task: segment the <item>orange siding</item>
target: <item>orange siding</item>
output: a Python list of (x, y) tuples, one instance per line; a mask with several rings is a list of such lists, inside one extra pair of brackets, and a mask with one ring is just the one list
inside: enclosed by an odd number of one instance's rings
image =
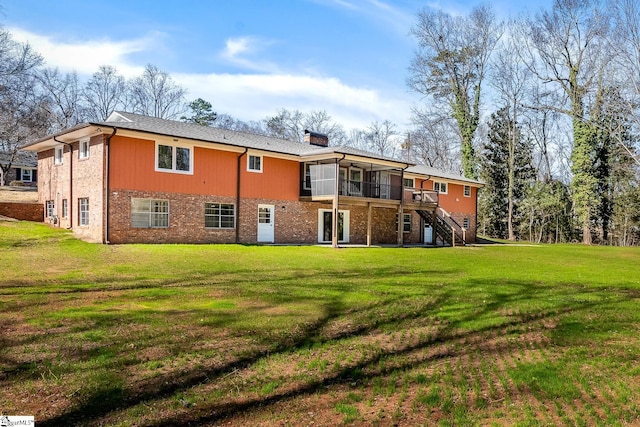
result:
[[(461, 213), (476, 214), (476, 202), (477, 188), (471, 186), (471, 197), (464, 197), (464, 187), (462, 184), (458, 184), (447, 182), (448, 191), (447, 194), (439, 193), (439, 205), (445, 210), (450, 213)], [(433, 190), (433, 180), (427, 180), (423, 181), (416, 178), (415, 188), (422, 188), (426, 190)]]
[[(121, 189), (156, 192), (191, 194), (207, 194), (223, 196), (236, 196), (237, 160), (240, 153), (229, 152), (213, 149), (195, 147), (193, 152), (194, 168), (193, 175), (155, 171), (155, 141), (115, 136), (111, 141), (110, 170), (111, 189)], [(299, 196), (299, 162), (263, 157), (263, 173), (247, 172), (247, 154), (240, 159), (242, 198), (257, 198), (291, 200), (297, 200)]]
[(248, 172), (247, 167), (246, 154), (241, 161), (242, 172), (241, 183), (241, 193), (243, 197), (250, 198), (275, 199), (282, 200), (298, 200), (299, 196), (300, 180), (300, 169), (299, 162), (267, 157), (263, 157), (263, 173)]

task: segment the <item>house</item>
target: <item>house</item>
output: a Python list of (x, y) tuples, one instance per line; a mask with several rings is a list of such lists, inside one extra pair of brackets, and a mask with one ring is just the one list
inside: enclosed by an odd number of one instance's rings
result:
[(31, 143), (25, 149), (38, 153), (39, 199), (45, 208), (45, 221), (73, 230), (76, 235), (87, 240), (106, 243), (211, 243), (352, 244), (455, 244), (475, 241), (477, 193), (482, 183), (423, 166), (416, 165), (348, 147), (331, 147), (325, 135), (307, 131), (304, 143), (115, 111), (105, 122), (85, 123)]
[(14, 153), (4, 152), (0, 152), (0, 186), (19, 181), (22, 185), (34, 187), (37, 185), (37, 169), (38, 159), (36, 153), (19, 150)]

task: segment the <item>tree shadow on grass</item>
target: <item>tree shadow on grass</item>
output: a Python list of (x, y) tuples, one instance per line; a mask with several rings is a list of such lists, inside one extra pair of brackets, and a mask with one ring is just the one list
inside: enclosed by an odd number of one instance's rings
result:
[[(569, 287), (563, 292), (554, 292), (548, 287), (533, 283), (511, 282), (512, 292), (495, 293), (491, 301), (485, 304), (471, 304), (460, 308), (439, 326), (434, 334), (426, 339), (391, 350), (381, 350), (364, 359), (283, 392), (237, 402), (210, 405), (203, 408), (192, 408), (185, 414), (177, 415), (171, 414), (152, 425), (185, 425), (216, 422), (256, 408), (260, 408), (300, 396), (318, 392), (333, 384), (348, 384), (355, 380), (366, 380), (388, 374), (392, 371), (413, 368), (413, 362), (407, 361), (398, 366), (380, 368), (380, 361), (391, 356), (403, 356), (413, 352), (432, 350), (438, 345), (459, 342), (485, 334), (498, 333), (509, 327), (540, 327), (540, 320), (556, 317), (563, 313), (594, 309), (600, 302), (579, 301), (571, 298), (575, 290)], [(56, 417), (41, 421), (39, 425), (68, 425), (99, 422), (102, 418), (141, 404), (163, 399), (201, 384), (210, 384), (229, 374), (250, 368), (266, 358), (279, 354), (286, 355), (309, 348), (312, 344), (329, 344), (348, 339), (356, 339), (384, 327), (392, 328), (412, 319), (437, 317), (441, 308), (453, 304), (458, 296), (453, 290), (441, 290), (429, 301), (414, 307), (410, 312), (397, 311), (386, 315), (379, 315), (389, 305), (408, 303), (416, 297), (404, 298), (400, 296), (390, 297), (365, 308), (369, 313), (354, 312), (337, 296), (331, 298), (323, 305), (324, 313), (320, 319), (304, 326), (296, 336), (281, 339), (265, 349), (251, 353), (219, 366), (170, 374), (127, 388), (119, 381), (97, 387), (75, 408)], [(469, 328), (468, 324), (478, 318), (517, 307), (524, 301), (539, 298), (539, 293), (550, 293), (558, 298), (554, 305), (527, 311), (521, 311), (498, 323)], [(356, 314), (362, 322), (327, 336), (326, 331), (331, 328), (332, 323)], [(449, 348), (426, 357), (424, 362), (456, 356), (455, 350)], [(596, 289), (587, 290), (581, 288), (580, 292), (600, 292)], [(491, 286), (491, 283), (477, 283), (473, 286)], [(607, 303), (616, 303), (610, 297)], [(615, 298), (624, 299), (621, 294)]]

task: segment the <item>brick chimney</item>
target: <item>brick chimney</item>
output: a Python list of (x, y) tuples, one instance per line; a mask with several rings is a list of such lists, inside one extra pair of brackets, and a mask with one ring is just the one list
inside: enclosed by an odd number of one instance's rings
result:
[(312, 145), (323, 147), (328, 147), (328, 135), (306, 130), (304, 132), (304, 141)]

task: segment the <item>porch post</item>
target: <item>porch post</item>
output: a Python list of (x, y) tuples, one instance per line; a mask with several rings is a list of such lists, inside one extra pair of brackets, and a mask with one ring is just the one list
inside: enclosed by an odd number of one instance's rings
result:
[(397, 235), (397, 243), (399, 247), (403, 247), (403, 216), (404, 194), (404, 170), (402, 170), (401, 177), (401, 194), (400, 203), (398, 207)]
[(371, 203), (369, 201), (368, 206), (367, 227), (367, 246), (370, 247), (372, 242), (372, 210), (373, 208)]
[(339, 210), (339, 162), (336, 158), (335, 175), (335, 181), (333, 202), (332, 211), (332, 248), (338, 248), (338, 232)]

